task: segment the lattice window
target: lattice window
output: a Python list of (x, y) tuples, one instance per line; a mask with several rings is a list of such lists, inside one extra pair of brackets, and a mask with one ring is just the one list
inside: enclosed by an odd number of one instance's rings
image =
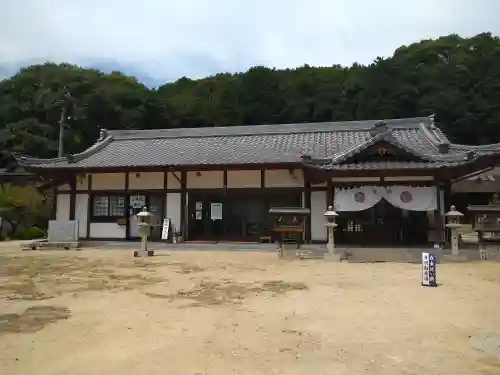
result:
[(110, 199), (109, 212), (109, 216), (124, 216), (125, 214), (125, 197), (117, 196), (111, 196)]
[(92, 206), (92, 216), (99, 218), (113, 217), (113, 218), (125, 216), (125, 196), (107, 195), (97, 195), (93, 197)]
[(107, 196), (95, 196), (93, 200), (93, 216), (109, 216), (109, 197)]

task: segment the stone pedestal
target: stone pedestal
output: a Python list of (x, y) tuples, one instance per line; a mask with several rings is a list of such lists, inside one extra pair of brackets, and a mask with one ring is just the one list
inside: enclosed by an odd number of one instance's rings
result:
[(341, 255), (337, 250), (335, 246), (334, 233), (335, 229), (337, 226), (337, 224), (333, 222), (330, 222), (325, 224), (325, 225), (327, 229), (328, 240), (327, 245), (327, 254), (325, 254), (325, 260), (340, 262), (342, 257), (341, 256)]
[(144, 251), (140, 250), (136, 250), (135, 252), (134, 250), (134, 257), (147, 257), (154, 256), (154, 251), (152, 250)]
[(446, 224), (446, 227), (450, 229), (451, 235), (451, 251), (453, 256), (459, 256), (459, 239), (458, 228), (461, 227), (461, 224)]
[(141, 248), (138, 250), (134, 251), (134, 257), (145, 257), (154, 256), (154, 251), (152, 250), (148, 250), (148, 247), (147, 236), (143, 236), (141, 240)]

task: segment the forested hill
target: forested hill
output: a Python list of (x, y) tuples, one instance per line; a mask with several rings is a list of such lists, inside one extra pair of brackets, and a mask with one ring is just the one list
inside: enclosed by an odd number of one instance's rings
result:
[[(81, 151), (97, 139), (100, 128), (115, 129), (185, 127), (352, 120), (423, 116), (435, 113), (438, 124), (457, 142), (473, 144), (500, 142), (500, 38), (484, 33), (468, 39), (453, 35), (401, 47), (388, 59), (377, 58), (370, 66), (303, 67), (283, 70), (254, 67), (244, 73), (218, 75), (198, 80), (183, 78), (151, 91), (135, 79), (117, 72), (109, 74), (65, 64), (47, 64), (28, 67), (9, 79), (0, 82), (0, 149), (8, 149), (37, 156), (55, 156), (59, 121), (62, 106), (66, 106), (71, 118), (67, 122), (70, 128), (66, 131), (65, 150), (72, 153)], [(65, 96), (65, 88), (72, 96)]]

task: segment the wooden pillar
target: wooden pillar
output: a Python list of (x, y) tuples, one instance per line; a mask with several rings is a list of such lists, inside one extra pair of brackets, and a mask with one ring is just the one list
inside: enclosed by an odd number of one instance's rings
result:
[(330, 177), (327, 180), (327, 188), (326, 195), (327, 203), (327, 207), (325, 207), (325, 211), (326, 210), (328, 206), (332, 205), (333, 207), (334, 201), (334, 189), (333, 184)]
[(188, 230), (187, 195), (187, 173), (184, 169), (181, 173), (181, 230), (184, 240), (188, 240)]
[[(443, 186), (444, 194), (444, 200), (443, 205), (444, 203), (443, 212), (445, 213), (449, 211), (450, 207), (453, 203), (452, 202), (451, 188), (451, 184), (452, 183), (448, 182)], [(443, 215), (441, 221), (443, 228), (443, 234), (444, 242), (447, 243), (449, 242), (450, 238), (448, 231), (446, 231), (444, 226), (445, 222), (445, 218)]]
[(227, 170), (223, 170), (223, 187), (222, 208), (222, 214), (223, 236), (226, 237), (227, 233), (227, 227), (226, 216), (224, 213), (224, 209), (226, 206), (227, 199), (226, 198), (227, 192), (228, 176), (228, 172)]
[(76, 200), (76, 174), (71, 178), (70, 185), (70, 201), (69, 206), (70, 204), (69, 211), (69, 219), (71, 220), (75, 220)]
[(53, 197), (51, 211), (51, 218), (52, 220), (56, 220), (57, 218), (57, 203), (58, 193), (57, 184), (52, 190)]
[[(303, 206), (308, 209), (311, 210), (311, 183), (308, 175), (303, 170), (304, 182), (304, 195), (303, 195), (305, 202), (303, 202)], [(312, 224), (311, 219), (311, 212), (308, 216), (307, 214), (305, 230), (305, 242), (310, 244), (311, 240), (311, 228)]]
[(90, 225), (92, 209), (93, 209), (92, 204), (93, 200), (92, 195), (92, 174), (88, 174), (87, 181), (88, 200), (87, 201), (87, 216), (86, 237), (87, 239), (91, 238), (90, 233)]
[(440, 185), (436, 186), (436, 195), (437, 205), (434, 217), (436, 235), (435, 233), (436, 238), (436, 242), (441, 244), (444, 243), (445, 239), (444, 234), (444, 224), (443, 217), (441, 213), (443, 206), (444, 202), (442, 202), (441, 195), (441, 193), (442, 189)]
[(163, 175), (164, 173), (163, 180), (163, 188), (162, 197), (161, 202), (162, 200), (161, 207), (161, 212), (162, 222), (164, 218), (165, 219), (167, 213), (166, 206), (166, 202), (167, 202), (166, 198), (168, 186), (168, 170), (164, 170)]
[(130, 176), (129, 171), (125, 172), (125, 202), (124, 204), (126, 209), (125, 212), (126, 239), (129, 240), (130, 238), (130, 197), (129, 190)]

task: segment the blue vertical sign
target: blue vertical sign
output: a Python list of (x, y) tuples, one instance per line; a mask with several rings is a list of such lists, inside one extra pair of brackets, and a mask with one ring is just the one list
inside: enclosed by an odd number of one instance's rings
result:
[(435, 255), (430, 253), (422, 253), (422, 286), (435, 287), (437, 286), (436, 269), (436, 260), (437, 260)]

